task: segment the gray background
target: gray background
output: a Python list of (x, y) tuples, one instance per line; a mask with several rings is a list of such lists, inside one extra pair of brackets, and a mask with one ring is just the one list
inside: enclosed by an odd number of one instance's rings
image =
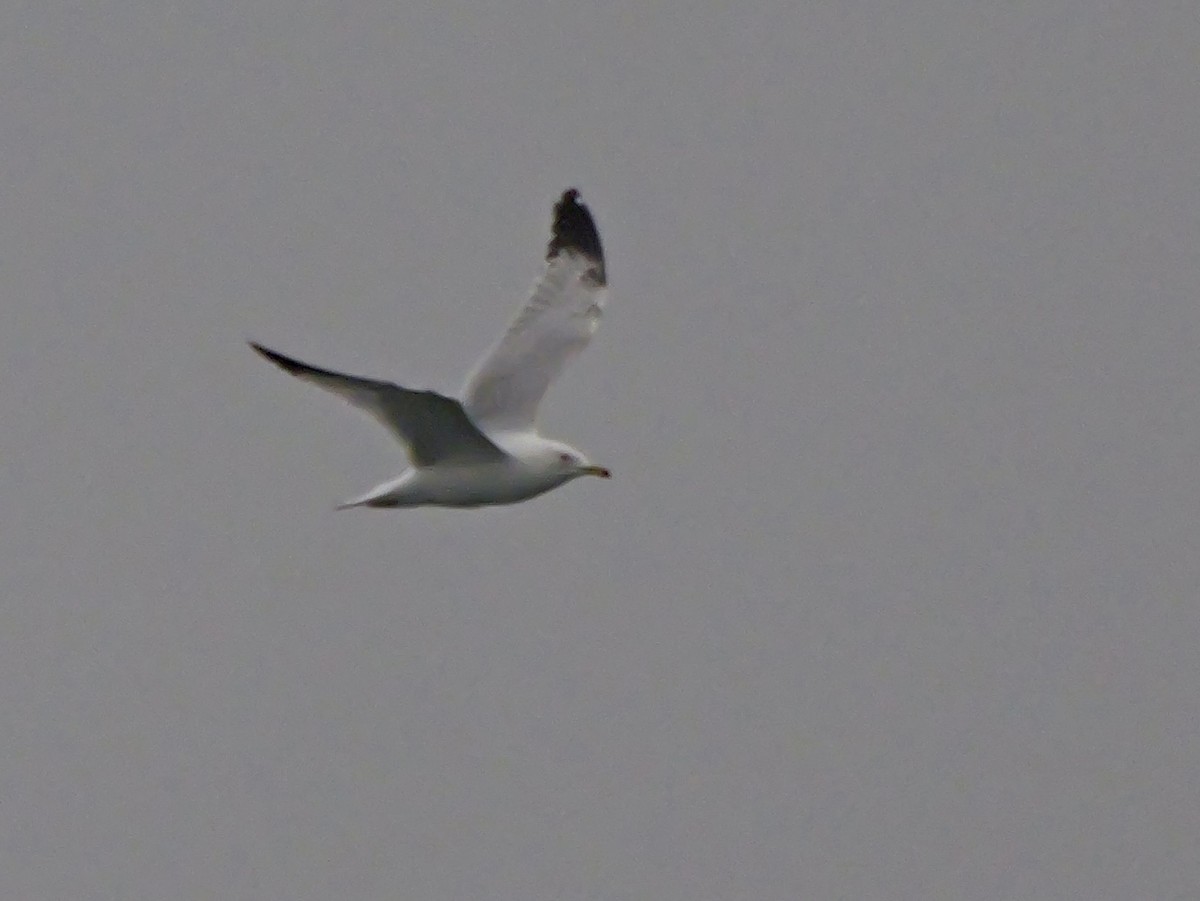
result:
[[(0, 20), (0, 895), (16, 899), (1115, 899), (1200, 898), (1200, 644), (1197, 447), (1200, 442), (1200, 13), (1193, 2), (588, 4), (114, 2), (6, 5)], [(450, 391), (514, 312), (539, 270), (553, 199), (574, 183), (597, 215), (608, 250), (612, 297), (604, 329), (549, 397), (543, 425), (615, 471), (612, 483), (584, 480), (523, 506), (479, 512), (332, 513), (332, 504), (399, 471), (398, 447), (369, 419), (262, 363), (242, 343), (249, 336), (316, 363)]]

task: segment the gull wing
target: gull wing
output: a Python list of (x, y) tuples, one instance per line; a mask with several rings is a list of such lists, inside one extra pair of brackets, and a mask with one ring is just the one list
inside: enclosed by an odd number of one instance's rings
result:
[(391, 383), (352, 376), (314, 367), (250, 341), (254, 350), (289, 373), (338, 395), (369, 413), (395, 434), (406, 447), (413, 464), (418, 467), (479, 462), (502, 459), (506, 455), (474, 425), (459, 402), (432, 391), (409, 390)]
[(607, 292), (604, 259), (599, 235), (588, 208), (578, 202), (578, 190), (570, 189), (564, 192), (554, 209), (552, 237), (547, 247), (545, 271), (533, 290), (532, 295), (496, 345), (477, 363), (462, 392), (464, 408), (473, 420), (486, 427), (510, 429), (533, 428), (538, 406), (549, 385), (566, 364), (586, 345), (597, 328)]

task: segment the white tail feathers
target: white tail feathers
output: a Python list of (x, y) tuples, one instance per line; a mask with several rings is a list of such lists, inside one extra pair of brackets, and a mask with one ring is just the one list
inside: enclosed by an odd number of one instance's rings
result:
[(360, 507), (387, 508), (395, 508), (403, 505), (401, 490), (403, 483), (407, 481), (410, 476), (406, 474), (400, 478), (378, 485), (362, 495), (348, 500), (336, 506), (338, 511)]

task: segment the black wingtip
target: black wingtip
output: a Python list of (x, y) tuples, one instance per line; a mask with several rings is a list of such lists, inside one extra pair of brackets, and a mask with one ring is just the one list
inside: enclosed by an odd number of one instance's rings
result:
[(594, 262), (597, 279), (601, 284), (605, 284), (604, 258), (599, 234), (588, 208), (579, 201), (579, 191), (573, 187), (565, 190), (554, 208), (554, 219), (552, 229), (552, 237), (547, 247), (547, 260), (555, 259), (563, 250), (574, 250)]
[(308, 368), (298, 361), (270, 349), (251, 340), (247, 342), (250, 347), (266, 359), (293, 375)]

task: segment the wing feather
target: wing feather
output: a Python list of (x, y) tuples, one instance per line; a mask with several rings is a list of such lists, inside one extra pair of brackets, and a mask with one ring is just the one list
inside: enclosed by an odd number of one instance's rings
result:
[(499, 428), (520, 429), (533, 427), (539, 404), (549, 385), (575, 355), (584, 348), (599, 325), (606, 296), (606, 278), (603, 252), (598, 232), (587, 207), (578, 202), (578, 192), (573, 188), (564, 193), (555, 207), (551, 241), (547, 247), (545, 270), (530, 298), (494, 347), (482, 358), (468, 378), (462, 393), (465, 410), (475, 422)]
[(418, 467), (497, 460), (506, 455), (476, 427), (458, 401), (435, 392), (410, 390), (388, 382), (352, 376), (311, 366), (250, 341), (254, 350), (289, 373), (342, 397), (355, 406), (369, 413), (397, 436), (405, 446), (414, 465)]

